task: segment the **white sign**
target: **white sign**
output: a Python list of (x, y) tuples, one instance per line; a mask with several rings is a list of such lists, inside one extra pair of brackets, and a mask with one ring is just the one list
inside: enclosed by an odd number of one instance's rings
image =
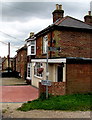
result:
[(51, 80), (42, 80), (41, 83), (43, 85), (51, 86)]

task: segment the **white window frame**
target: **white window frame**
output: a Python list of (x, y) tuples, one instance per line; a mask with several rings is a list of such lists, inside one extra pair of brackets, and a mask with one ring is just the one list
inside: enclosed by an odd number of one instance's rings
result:
[[(66, 82), (66, 63), (64, 63), (63, 72), (63, 78), (62, 82)], [(56, 82), (58, 82), (58, 66), (55, 66), (56, 68), (55, 67), (56, 71)]]
[(44, 65), (40, 62), (36, 62), (34, 68), (34, 76), (37, 77), (42, 78), (43, 76), (43, 72), (40, 74), (37, 72), (39, 68), (40, 68)]
[[(31, 47), (31, 55), (36, 55), (36, 40), (32, 40), (30, 45)], [(34, 47), (34, 53), (32, 53), (32, 47)], [(34, 42), (34, 44), (31, 43)]]
[(31, 79), (32, 75), (31, 70), (31, 63), (28, 63), (27, 66), (27, 79)]
[(47, 52), (47, 48), (48, 40), (48, 36), (46, 34), (43, 38), (43, 54), (46, 54)]
[[(31, 42), (30, 40), (30, 43), (27, 48), (27, 55), (36, 55), (36, 40), (32, 40)], [(34, 53), (32, 53), (32, 47), (34, 47)], [(34, 44), (31, 43), (34, 42)]]

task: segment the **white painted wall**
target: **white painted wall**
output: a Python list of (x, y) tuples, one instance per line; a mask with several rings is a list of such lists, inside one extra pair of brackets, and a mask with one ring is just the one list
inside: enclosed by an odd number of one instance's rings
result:
[[(43, 77), (38, 77), (34, 75), (34, 61), (32, 64), (32, 85), (38, 88), (39, 88), (39, 81), (44, 80), (46, 80), (46, 63), (43, 63), (44, 70), (43, 75)], [(49, 73), (49, 77), (47, 78), (53, 82), (57, 82), (57, 64), (50, 64), (48, 65), (49, 69), (48, 67)], [(66, 80), (66, 64), (64, 64), (63, 73), (63, 82), (67, 81)]]

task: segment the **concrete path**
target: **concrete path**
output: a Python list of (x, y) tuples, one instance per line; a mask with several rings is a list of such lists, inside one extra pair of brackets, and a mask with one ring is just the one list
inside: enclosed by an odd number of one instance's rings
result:
[(5, 86), (10, 86), (15, 85), (13, 86), (22, 85), (27, 85), (26, 81), (24, 79), (20, 78), (19, 79), (17, 78), (0, 78), (0, 85)]

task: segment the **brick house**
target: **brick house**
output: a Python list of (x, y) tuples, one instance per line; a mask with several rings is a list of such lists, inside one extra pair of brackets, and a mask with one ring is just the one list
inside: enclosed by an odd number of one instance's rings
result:
[(24, 79), (26, 78), (26, 74), (27, 62), (27, 48), (25, 44), (24, 46), (17, 50), (17, 56), (15, 57), (16, 61), (16, 71), (20, 73), (20, 77)]
[(32, 68), (31, 63), (31, 59), (35, 58), (36, 54), (36, 37), (34, 37), (34, 33), (32, 32), (31, 31), (30, 36), (27, 40), (26, 38), (27, 46), (27, 73), (26, 82), (29, 84), (31, 84), (32, 74)]
[(16, 61), (17, 57), (16, 54), (13, 58), (13, 71), (16, 71)]
[(0, 73), (2, 70), (2, 59), (0, 55)]
[[(55, 95), (59, 95), (75, 93), (90, 92), (91, 90), (90, 84), (91, 80), (92, 73), (91, 69), (92, 65), (92, 56), (91, 52), (92, 48), (92, 44), (91, 40), (92, 36), (92, 19), (91, 12), (89, 12), (89, 15), (84, 16), (84, 22), (69, 16), (64, 17), (64, 10), (62, 10), (62, 5), (56, 5), (56, 10), (52, 13), (53, 15), (53, 24), (51, 25), (34, 35), (32, 33), (31, 35), (27, 40), (26, 38), (27, 43), (28, 55), (29, 60), (27, 70), (27, 77), (30, 81), (30, 83), (34, 86), (39, 87), (41, 93), (45, 90), (45, 86), (41, 85), (41, 80), (46, 80), (46, 76), (48, 76), (48, 79), (52, 81), (52, 86), (49, 87), (49, 93), (51, 93)], [(46, 62), (47, 48), (47, 44), (48, 46), (48, 73), (46, 73)]]

